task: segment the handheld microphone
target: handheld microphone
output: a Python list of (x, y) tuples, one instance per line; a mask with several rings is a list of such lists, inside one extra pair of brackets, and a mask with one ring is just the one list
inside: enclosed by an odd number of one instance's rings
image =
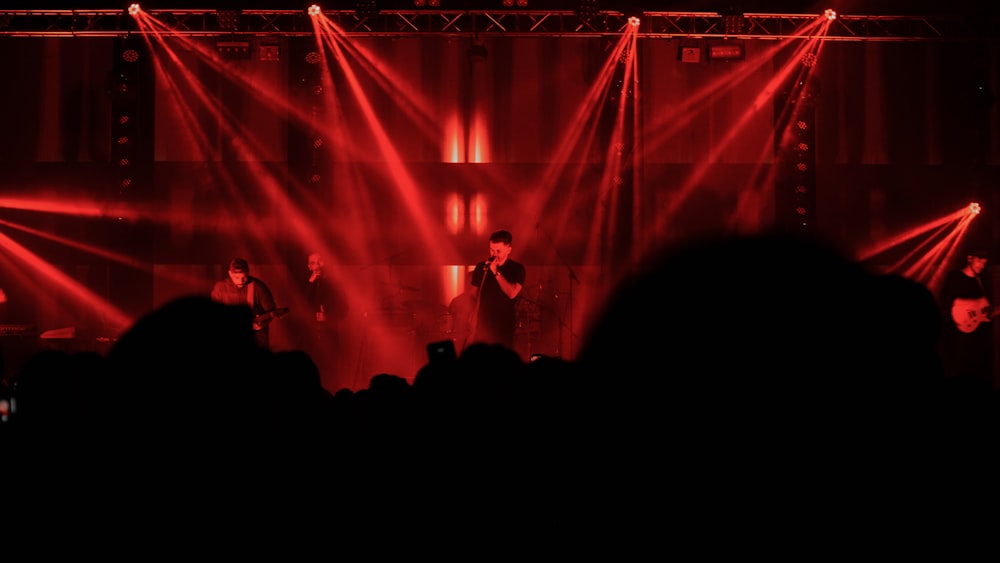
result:
[(484, 265), (487, 270), (495, 259), (495, 257), (494, 256), (490, 256), (485, 260)]

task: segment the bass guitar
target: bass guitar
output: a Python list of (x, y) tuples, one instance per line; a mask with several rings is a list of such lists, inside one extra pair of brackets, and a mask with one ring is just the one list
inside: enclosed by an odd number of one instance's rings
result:
[(958, 330), (964, 333), (971, 333), (983, 322), (988, 322), (995, 316), (1000, 313), (1000, 306), (992, 307), (984, 296), (976, 299), (955, 299), (951, 311), (952, 318), (955, 323)]
[(253, 328), (257, 331), (262, 330), (275, 320), (284, 317), (290, 310), (286, 307), (281, 308), (277, 308), (271, 311), (255, 316), (253, 320)]

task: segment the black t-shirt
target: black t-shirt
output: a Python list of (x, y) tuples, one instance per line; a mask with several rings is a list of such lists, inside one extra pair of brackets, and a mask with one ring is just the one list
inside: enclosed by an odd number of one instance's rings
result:
[[(480, 288), (479, 306), (476, 319), (476, 332), (472, 340), (502, 344), (512, 349), (516, 319), (516, 306), (517, 298), (511, 299), (500, 288), (497, 281), (485, 265), (485, 260), (477, 264), (472, 276), (471, 284)], [(498, 265), (497, 270), (508, 282), (524, 285), (526, 277), (526, 270), (523, 264), (508, 258), (502, 265)]]

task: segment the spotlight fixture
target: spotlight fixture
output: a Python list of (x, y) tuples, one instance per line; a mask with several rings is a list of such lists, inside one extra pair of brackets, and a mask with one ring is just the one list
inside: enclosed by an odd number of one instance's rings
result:
[(697, 39), (691, 40), (682, 40), (680, 43), (678, 53), (679, 60), (684, 63), (700, 63), (702, 51), (701, 47)]
[(720, 42), (712, 42), (708, 44), (708, 59), (711, 61), (741, 61), (745, 59), (745, 47), (744, 43), (737, 41), (724, 41)]
[(379, 15), (380, 11), (377, 0), (355, 0), (355, 13), (357, 17), (362, 18), (371, 17)]
[(246, 40), (231, 40), (229, 41), (216, 41), (215, 46), (218, 53), (226, 58), (243, 59), (250, 58), (250, 43)]
[(321, 10), (319, 6), (315, 4), (313, 4), (308, 7), (307, 12), (309, 16), (314, 16), (312, 17), (318, 16), (321, 12)]
[(721, 13), (723, 30), (726, 35), (737, 35), (745, 32), (746, 24), (746, 20), (743, 13), (730, 11), (730, 12)]
[(579, 0), (576, 11), (576, 15), (583, 20), (588, 20), (596, 17), (600, 14), (599, 0)]
[(241, 11), (237, 9), (220, 9), (216, 11), (217, 24), (220, 30), (227, 31), (236, 31), (239, 21)]
[(261, 44), (259, 51), (259, 61), (280, 61), (280, 48), (278, 44)]

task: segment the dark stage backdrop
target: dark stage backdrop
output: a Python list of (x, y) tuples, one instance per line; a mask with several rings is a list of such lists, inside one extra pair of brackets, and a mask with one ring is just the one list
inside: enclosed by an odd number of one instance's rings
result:
[[(413, 300), (439, 307), (454, 297), (455, 288), (438, 285), (424, 270), (472, 264), (486, 255), (485, 233), (474, 229), (446, 230), (441, 211), (443, 257), (409, 249), (442, 241), (414, 241), (419, 226), (371, 132), (370, 116), (375, 116), (416, 186), (423, 209), (444, 209), (449, 198), (482, 196), (489, 204), (488, 226), (514, 229), (516, 256), (528, 264), (534, 307), (524, 311), (523, 349), (568, 354), (624, 262), (588, 251), (605, 198), (602, 186), (608, 139), (598, 131), (591, 145), (568, 149), (569, 133), (585, 119), (580, 112), (613, 44), (601, 37), (483, 37), (486, 57), (469, 57), (470, 37), (353, 38), (387, 80), (408, 85), (401, 91), (388, 90), (370, 73), (357, 75), (371, 112), (354, 100), (344, 76), (334, 77), (343, 113), (337, 125), (356, 145), (330, 154), (308, 204), (286, 181), (289, 198), (309, 207), (311, 227), (326, 225), (326, 244), (344, 250), (330, 260), (358, 279), (375, 272), (396, 284), (384, 299), (398, 299), (399, 286), (418, 288)], [(228, 111), (224, 119), (198, 103), (197, 96), (153, 73), (140, 78), (140, 126), (148, 161), (136, 191), (121, 194), (114, 138), (114, 76), (121, 45), (113, 38), (3, 38), (0, 42), (0, 111), (5, 128), (0, 140), (0, 196), (53, 202), (86, 200), (108, 209), (134, 204), (157, 211), (156, 219), (76, 218), (62, 214), (0, 208), (0, 232), (134, 317), (183, 292), (206, 292), (226, 260), (238, 253), (254, 256), (279, 290), (291, 290), (309, 252), (291, 215), (267, 199), (274, 182), (301, 164), (292, 110), (254, 95), (261, 90), (287, 100), (302, 99), (302, 38), (252, 38), (254, 50), (264, 41), (279, 47), (279, 60), (244, 59), (228, 63), (251, 82), (238, 87), (186, 49), (177, 50), (179, 61)], [(992, 211), (997, 206), (997, 45), (974, 43), (830, 41), (821, 48), (814, 70), (816, 201), (813, 219), (817, 233), (854, 253), (978, 198), (986, 209), (975, 235), (994, 248), (1000, 236)], [(636, 193), (627, 244), (642, 248), (681, 243), (707, 234), (768, 230), (786, 211), (768, 172), (774, 161), (774, 77), (780, 57), (756, 67), (781, 41), (747, 40), (745, 61), (688, 63), (678, 59), (679, 40), (643, 38), (637, 47)], [(101, 336), (119, 330), (38, 281), (42, 275), (9, 255), (1, 262), (0, 284), (13, 298), (2, 322), (32, 323), (44, 329), (77, 324)], [(448, 149), (452, 120), (470, 129), (470, 106), (480, 112), (484, 159), (477, 163), (467, 142), (457, 156)], [(373, 205), (363, 210), (365, 232), (338, 231), (362, 212), (347, 193), (364, 193)], [(250, 221), (265, 232), (268, 249), (248, 240), (233, 226)], [(135, 264), (126, 267), (80, 243), (131, 257)], [(276, 328), (278, 345), (294, 345), (295, 337)], [(580, 305), (568, 314), (565, 299), (571, 290)], [(191, 138), (191, 121), (206, 131), (204, 139)], [(560, 161), (571, 162), (553, 179), (546, 175)], [(252, 138), (254, 151), (239, 151), (234, 145)], [(240, 134), (225, 131), (223, 119), (239, 125)], [(420, 119), (405, 109), (418, 103)]]

